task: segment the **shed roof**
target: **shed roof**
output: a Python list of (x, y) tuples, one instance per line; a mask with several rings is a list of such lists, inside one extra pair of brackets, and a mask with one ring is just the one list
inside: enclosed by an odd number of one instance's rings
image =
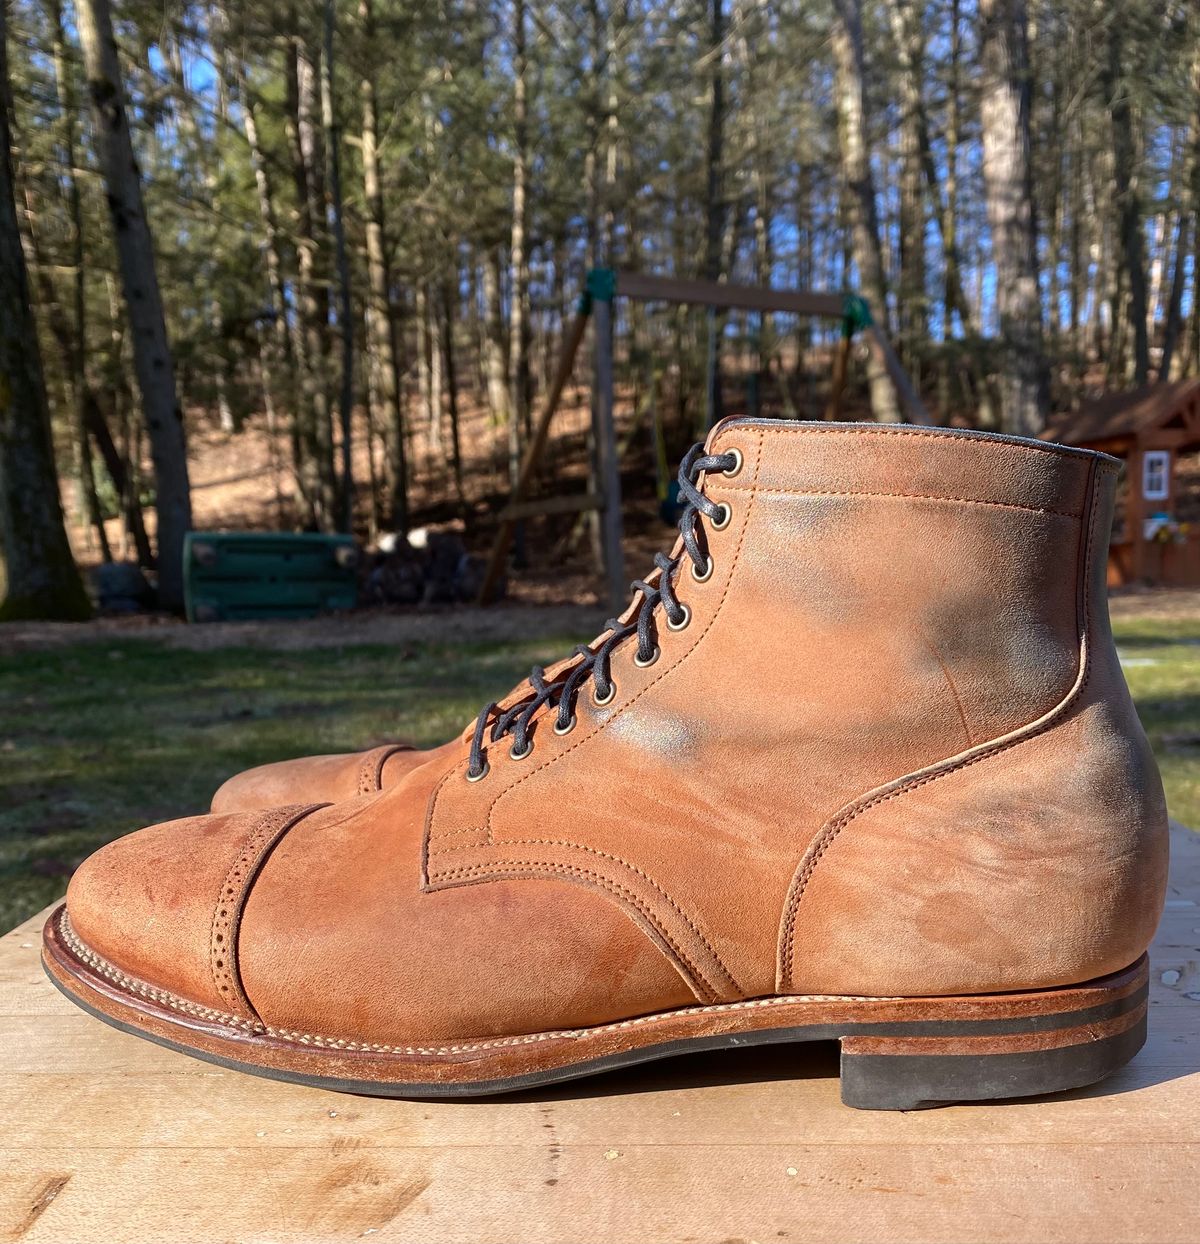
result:
[(1200, 377), (1140, 387), (1134, 390), (1106, 393), (1082, 402), (1078, 410), (1053, 416), (1045, 434), (1047, 438), (1071, 445), (1080, 445), (1138, 435), (1162, 427), (1179, 418), (1186, 427), (1200, 411)]

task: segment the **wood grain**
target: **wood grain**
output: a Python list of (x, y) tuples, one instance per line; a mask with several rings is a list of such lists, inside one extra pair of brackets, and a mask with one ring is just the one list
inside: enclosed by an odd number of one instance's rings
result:
[(1129, 1067), (1103, 1085), (1055, 1099), (904, 1114), (857, 1112), (840, 1105), (833, 1046), (749, 1050), (690, 1057), (504, 1100), (434, 1104), (349, 1097), (225, 1072), (113, 1031), (70, 1006), (45, 981), (38, 962), (40, 918), (0, 939), (0, 1241), (157, 1242), (392, 1240), (429, 1244), (628, 1242), (805, 1241), (1145, 1241), (1190, 1244), (1200, 1238), (1200, 836), (1175, 828), (1171, 894), (1152, 955), (1150, 1043)]

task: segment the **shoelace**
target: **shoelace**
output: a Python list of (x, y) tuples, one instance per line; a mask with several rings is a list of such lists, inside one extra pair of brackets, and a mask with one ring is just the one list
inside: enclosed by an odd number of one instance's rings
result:
[(741, 456), (736, 451), (718, 455), (705, 455), (703, 444), (696, 444), (684, 457), (677, 476), (681, 495), (686, 501), (678, 523), (684, 551), (676, 559), (659, 552), (653, 560), (659, 574), (654, 583), (636, 579), (630, 587), (643, 598), (635, 620), (622, 624), (617, 618), (607, 620), (600, 635), (609, 634), (598, 647), (578, 645), (571, 654), (581, 658), (562, 681), (547, 682), (544, 667), (534, 667), (528, 679), (534, 694), (500, 713), (496, 701), (484, 708), (476, 720), (466, 777), (477, 782), (489, 772), (485, 739), (491, 721), (490, 742), (495, 743), (512, 734), (511, 757), (522, 760), (532, 751), (531, 722), (543, 704), (558, 705), (554, 733), (564, 735), (575, 726), (575, 702), (586, 680), (592, 678), (594, 703), (601, 707), (612, 700), (616, 692), (610, 669), (612, 651), (626, 639), (637, 634), (635, 665), (645, 668), (658, 658), (656, 610), (661, 603), (668, 629), (681, 630), (690, 622), (690, 609), (676, 598), (673, 581), (685, 555), (691, 561), (693, 576), (701, 583), (712, 574), (712, 561), (700, 539), (703, 529), (699, 519), (702, 514), (717, 531), (725, 527), (732, 517), (727, 506), (708, 499), (696, 484), (702, 474), (716, 472), (733, 474), (741, 467)]

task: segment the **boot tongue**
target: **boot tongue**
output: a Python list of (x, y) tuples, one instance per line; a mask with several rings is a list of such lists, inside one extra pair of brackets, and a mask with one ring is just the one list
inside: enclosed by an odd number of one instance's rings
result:
[[(543, 675), (547, 683), (553, 683), (562, 678), (584, 658), (577, 654), (571, 654), (543, 668)], [(519, 684), (497, 702), (496, 708), (501, 713), (530, 698), (533, 690), (528, 679)], [(627, 626), (635, 619), (642, 605), (643, 598), (640, 592), (631, 592), (628, 602), (616, 619), (619, 627)], [(710, 454), (715, 440), (726, 428), (737, 420), (739, 416), (726, 416), (711, 428), (705, 441), (704, 452)], [(671, 560), (678, 560), (684, 549), (683, 535), (677, 535), (670, 553)], [(473, 722), (464, 728), (460, 738), (465, 744), (471, 740), (475, 726)], [(604, 631), (588, 643), (594, 651), (610, 632)], [(660, 573), (656, 568), (646, 576), (646, 581), (652, 584), (656, 583)]]
[(709, 431), (704, 443), (704, 450), (706, 454), (712, 454), (717, 439), (727, 428), (740, 420), (744, 420), (744, 416), (726, 415), (721, 418)]

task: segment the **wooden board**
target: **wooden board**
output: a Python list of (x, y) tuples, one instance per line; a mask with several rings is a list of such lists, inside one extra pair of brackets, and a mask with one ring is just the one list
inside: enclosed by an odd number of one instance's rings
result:
[(358, 1098), (239, 1076), (105, 1028), (70, 1005), (45, 982), (38, 960), (40, 916), (0, 939), (0, 1241), (122, 1244), (383, 1240), (433, 1244), (581, 1243), (869, 1241), (1181, 1242), (1200, 1240), (1200, 837), (1176, 828), (1169, 903), (1152, 956), (1151, 1042), (1127, 1069), (1103, 1085), (1055, 1099), (904, 1114), (862, 1113), (840, 1106), (833, 1046), (741, 1051), (682, 1059), (505, 1100), (440, 1104)]

